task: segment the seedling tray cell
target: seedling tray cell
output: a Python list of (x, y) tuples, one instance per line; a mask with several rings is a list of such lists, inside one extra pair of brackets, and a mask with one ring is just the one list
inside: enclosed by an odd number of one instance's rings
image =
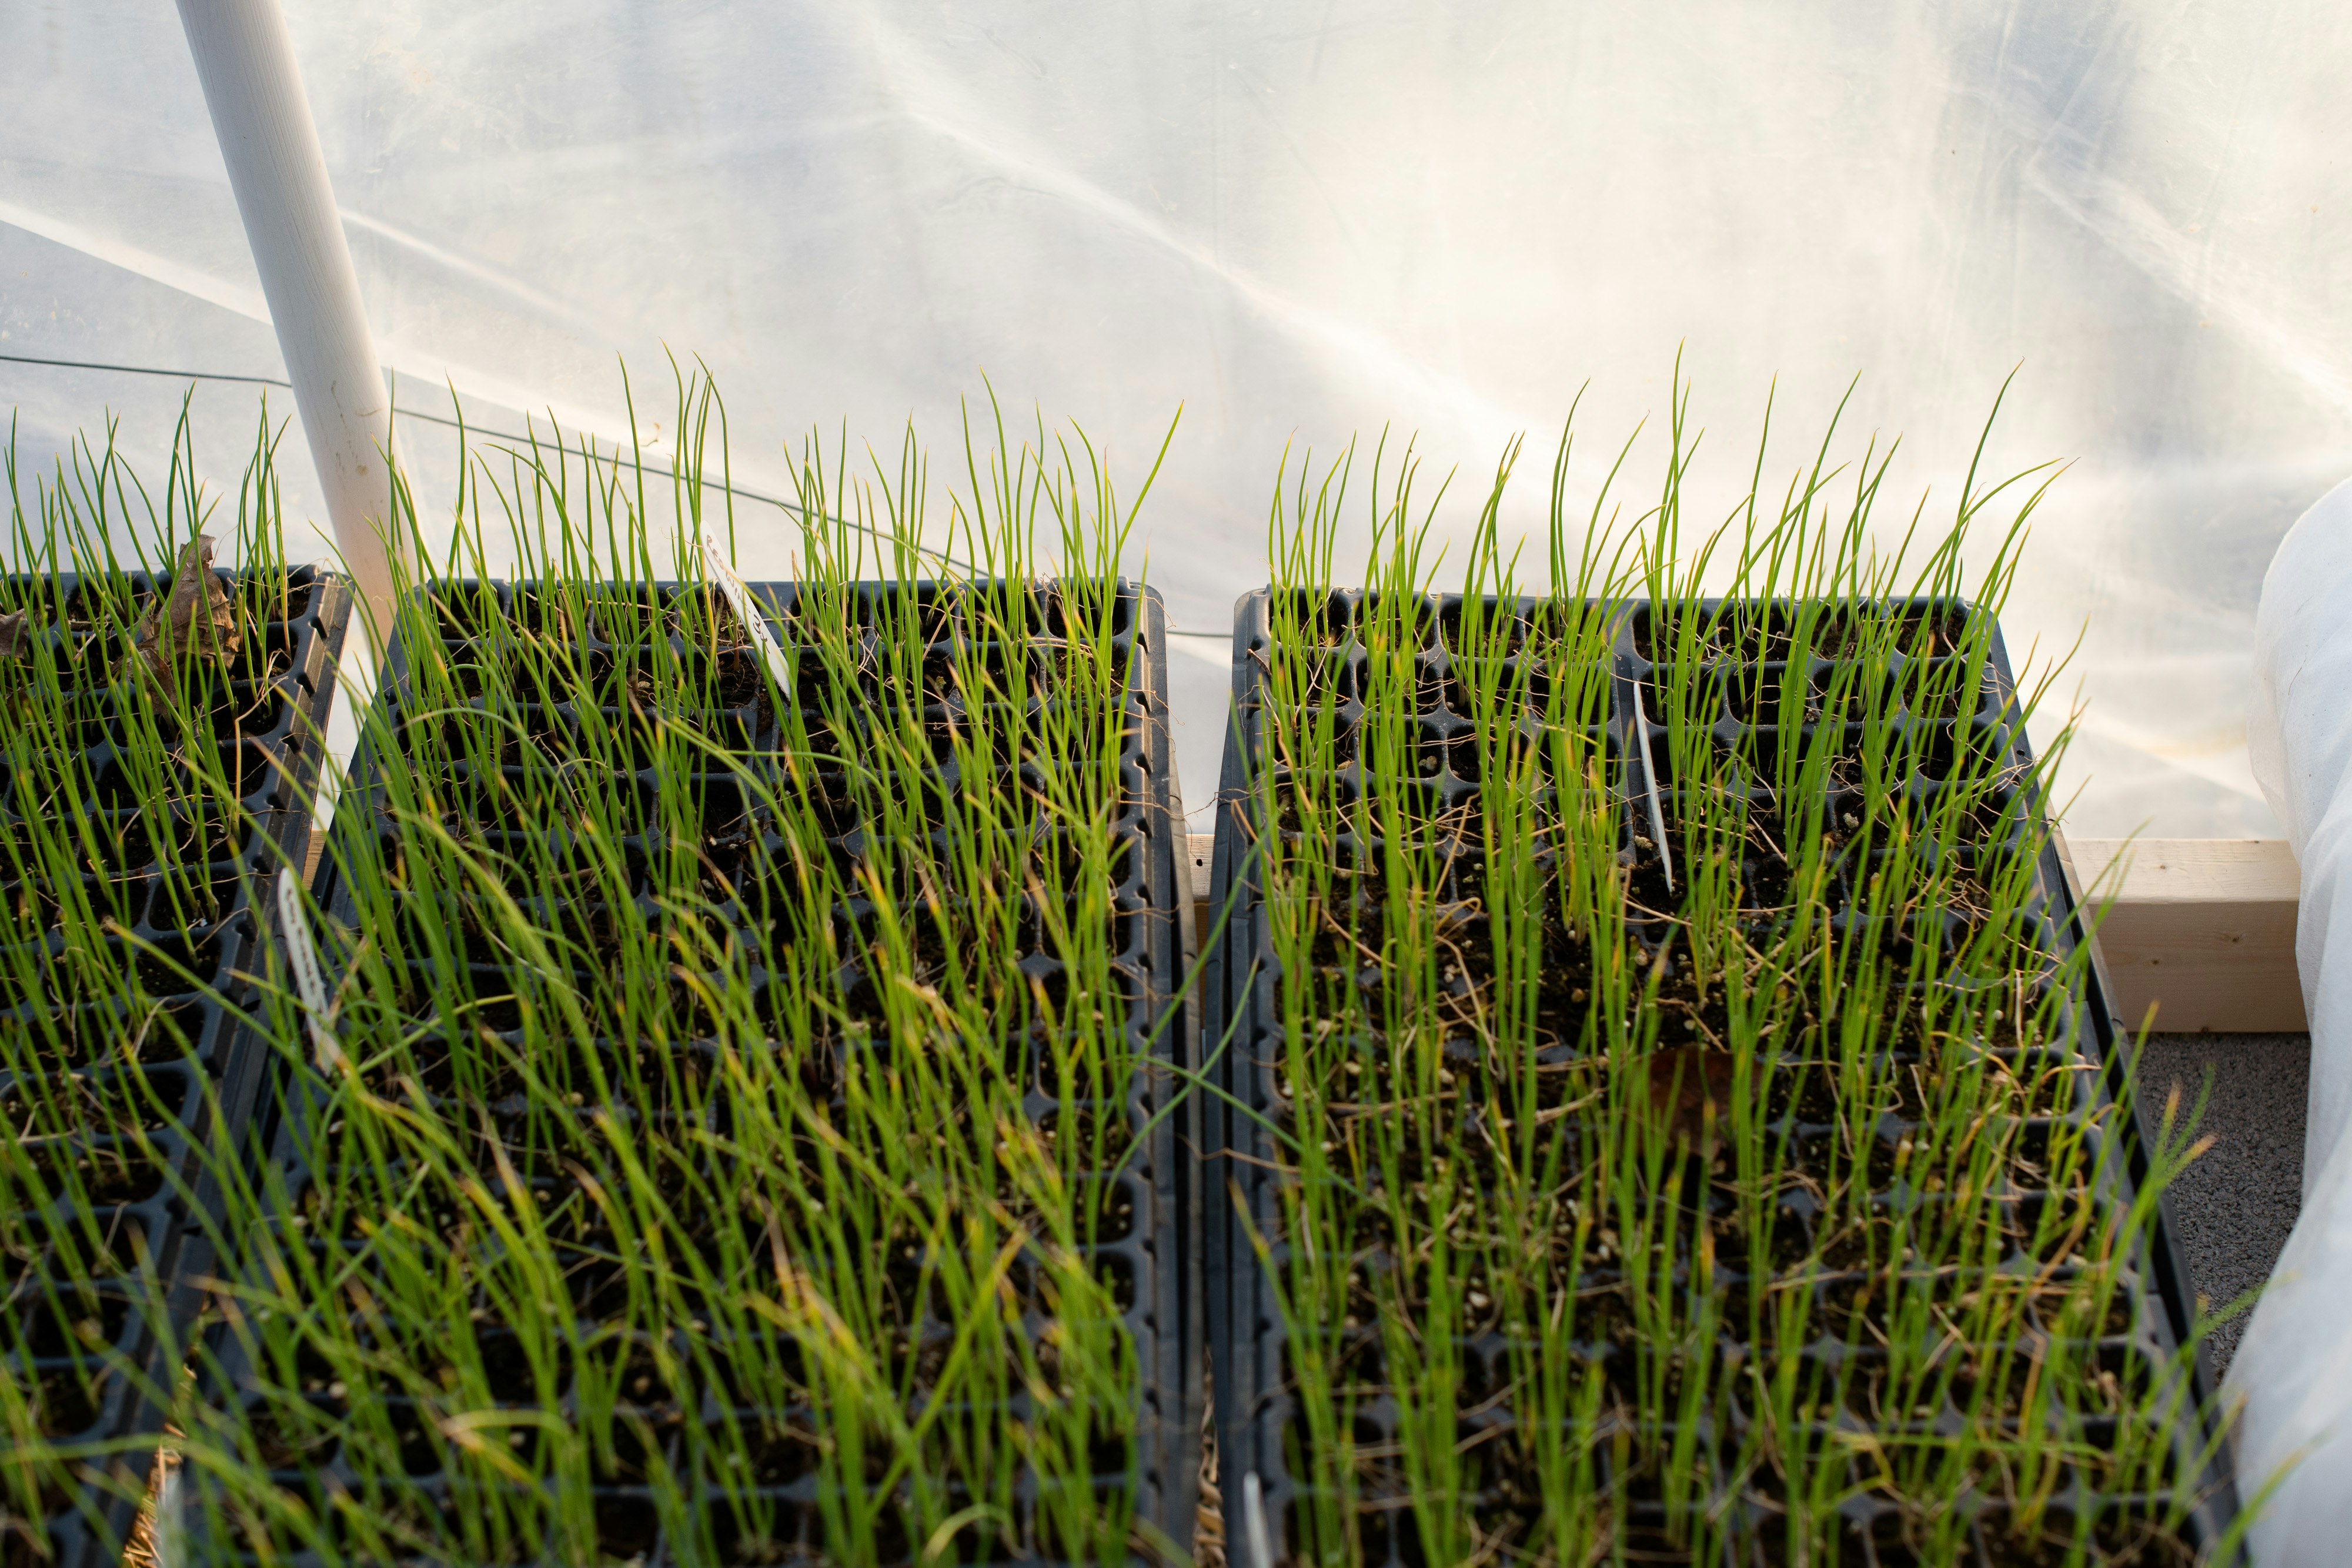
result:
[[(2049, 835), (2006, 650), (1964, 602), (1684, 602), (1664, 621), (1648, 604), (1427, 597), (1406, 608), (1349, 591), (1292, 604), (1261, 590), (1236, 608), (1233, 715), (1214, 848), (1204, 1049), (1222, 1092), (1207, 1114), (1210, 1333), (1230, 1551), (1251, 1551), (1244, 1479), (1255, 1475), (1275, 1564), (1433, 1563), (1439, 1540), (1501, 1560), (1769, 1563), (2181, 1563), (2216, 1560), (2234, 1516), (2188, 1294), (2159, 1201), (2136, 1203), (2167, 1145), (2131, 1109), (2129, 1060)], [(1530, 1192), (1558, 1191), (1524, 1273), (1467, 1262)], [(1392, 1183), (1455, 1194), (1445, 1224), (1400, 1231)], [(1855, 953), (1821, 999), (1772, 954)], [(1591, 913), (1554, 896), (1579, 856), (1600, 866)], [(1694, 954), (1744, 952), (1745, 974), (1784, 974), (1777, 998)], [(1728, 910), (1736, 946), (1705, 948), (1691, 909)], [(1535, 968), (1497, 969), (1508, 919), (1541, 924), (1515, 940)], [(1866, 1052), (1839, 1047), (1850, 1017), (1883, 1008)], [(1542, 1288), (1558, 1337), (1501, 1297)], [(1967, 1094), (1986, 1107), (1952, 1154), (1950, 1106)], [(1384, 925), (1422, 911), (1415, 953), (1382, 945)], [(1419, 1004), (1391, 998), (1424, 954), (1431, 978)], [(1446, 1106), (1417, 1145), (1399, 1105)], [(1935, 1457), (1965, 1448), (1975, 1471), (1940, 1475)], [(1906, 876), (1937, 893), (1922, 904), (1888, 892)], [(1969, 1323), (2000, 1323), (2000, 1343), (1969, 1341)], [(1780, 1020), (1752, 1037), (1732, 1012)]]
[[(722, 599), (702, 585), (569, 582), (436, 582), (406, 614), (320, 870), (319, 932), (351, 1049), (401, 1035), (399, 1051), (348, 1084), (289, 1043), (271, 1079), (246, 1267), (295, 1255), (324, 1279), (333, 1260), (394, 1309), (310, 1333), (263, 1326), (219, 1334), (203, 1375), (246, 1461), (197, 1478), (187, 1525), (212, 1562), (356, 1560), (700, 1563), (971, 1561), (974, 1551), (1053, 1560), (1051, 1521), (1132, 1508), (1133, 1528), (1099, 1559), (1156, 1561), (1187, 1552), (1198, 1487), (1201, 1337), (1195, 1109), (1184, 1093), (1195, 1043), (1182, 988), (1191, 933), (1165, 701), (1164, 613), (1156, 592), (1121, 584), (1099, 625), (1110, 708), (1055, 727), (1083, 692), (1003, 673), (1049, 674), (1078, 632), (1055, 585), (954, 584), (753, 585), (750, 592), (794, 665), (783, 704)], [(937, 1197), (919, 1168), (890, 1227), (845, 1218), (839, 1256), (804, 1244), (813, 1213), (866, 1214), (852, 1175), (887, 1154), (861, 1127), (897, 1073), (984, 1074), (995, 1111), (996, 1185), (927, 1230), (906, 1222)], [(1023, 864), (1066, 867), (1067, 899), (1013, 876), (993, 903), (965, 884), (900, 881), (919, 845), (949, 852), (961, 793), (1095, 803), (1096, 816), (1024, 808), (1009, 823)], [(977, 908), (1019, 930), (1017, 1029), (947, 1024)], [(352, 1097), (362, 1083), (451, 1132), (448, 1149), (414, 1144), (371, 1168)], [(1087, 758), (975, 755), (979, 733), (1108, 737)], [(997, 646), (979, 601), (1026, 591), (1031, 635)], [(973, 1148), (972, 1128), (925, 1120), (888, 1134), (918, 1148)], [(1120, 1046), (1072, 1056), (1077, 1031), (1036, 1021), (1084, 1006)], [(964, 1268), (989, 1274), (982, 1306), (947, 1315), (944, 1279)], [(418, 1309), (417, 1260), (453, 1281), (446, 1322)], [(1042, 1464), (976, 1445), (1071, 1440), (1084, 1452)], [(375, 1194), (406, 1194), (405, 1239), (384, 1231)], [(906, 1421), (928, 1430), (919, 1473), (889, 1435)], [(1007, 1363), (985, 1376), (958, 1371), (977, 1342)], [(1097, 1389), (1062, 1385), (1062, 1365), (1117, 1375)], [(366, 1523), (337, 1511), (338, 1495), (369, 1499)], [(988, 1254), (967, 1257), (961, 1235), (996, 1234)]]
[(205, 1153), (242, 1136), (266, 1047), (239, 1019), (277, 870), (303, 863), (324, 726), (351, 603), (339, 578), (302, 566), (276, 577), (215, 572), (236, 608), (240, 644), (225, 667), (182, 669), (169, 701), (133, 663), (127, 629), (171, 589), (170, 579), (142, 574), (10, 578), (0, 597), (28, 628), (7, 669), (6, 751), (0, 755), (0, 890), (8, 934), (0, 946), (0, 1114), (6, 1125), (0, 1214), (7, 1294), (0, 1345), (12, 1402), (9, 1432), (79, 1458), (13, 1471), (11, 1482), (37, 1491), (0, 1494), (0, 1561), (89, 1565), (115, 1561), (135, 1518), (156, 1436), (198, 1300), (189, 1278), (205, 1267), (205, 1221), (216, 1201)]

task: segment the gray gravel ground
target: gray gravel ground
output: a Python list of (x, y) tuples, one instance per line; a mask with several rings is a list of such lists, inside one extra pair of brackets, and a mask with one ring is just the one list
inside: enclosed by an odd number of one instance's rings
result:
[[(2150, 1036), (2143, 1059), (2139, 1098), (2142, 1115), (2152, 1132), (2173, 1086), (2179, 1085), (2185, 1111), (2210, 1078), (2212, 1090), (2199, 1130), (2214, 1137), (2213, 1146), (2178, 1179), (2172, 1190), (2172, 1212), (2197, 1294), (2219, 1308), (2265, 1281), (2299, 1212), (2309, 1056), (2306, 1035), (2177, 1034)], [(2217, 1328), (2209, 1347), (2216, 1377), (2226, 1369), (2245, 1322), (2243, 1313)]]

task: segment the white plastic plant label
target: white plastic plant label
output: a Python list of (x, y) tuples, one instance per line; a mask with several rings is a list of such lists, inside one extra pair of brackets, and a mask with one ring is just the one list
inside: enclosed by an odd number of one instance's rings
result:
[(190, 1560), (187, 1545), (184, 1490), (182, 1484), (181, 1462), (173, 1458), (163, 1465), (154, 1500), (154, 1521), (152, 1543), (152, 1560), (157, 1568), (185, 1568)]
[(754, 644), (772, 683), (780, 694), (789, 694), (793, 688), (792, 673), (787, 658), (759, 612), (746, 585), (713, 541), (707, 534), (701, 541), (708, 579), (719, 588)]
[(1670, 894), (1675, 887), (1674, 863), (1664, 821), (1647, 716), (1643, 706), (1640, 681), (1633, 684), (1634, 718), (1644, 777), (1648, 821), (1663, 867), (1666, 889)]
[(1254, 1470), (1245, 1475), (1244, 1490), (1244, 1509), (1245, 1528), (1251, 1553), (1251, 1568), (1275, 1568), (1276, 1562), (1271, 1542), (1271, 1534), (1264, 1505), (1262, 1482), (1258, 1473)]
[(339, 1071), (345, 1059), (329, 1026), (328, 998), (322, 971), (300, 899), (299, 888), (291, 866), (281, 869), (276, 888), (279, 934), (305, 1015), (314, 1051), (314, 1062), (322, 1071)]

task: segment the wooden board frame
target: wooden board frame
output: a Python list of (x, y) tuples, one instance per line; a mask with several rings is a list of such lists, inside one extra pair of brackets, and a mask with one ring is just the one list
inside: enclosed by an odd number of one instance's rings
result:
[(2061, 852), (2079, 896), (2094, 912), (2105, 904), (2096, 938), (2114, 986), (2116, 1012), (2127, 1025), (2173, 1032), (2302, 1032), (2308, 1029), (2295, 950), (2300, 875), (2288, 844), (2283, 840), (2061, 840)]

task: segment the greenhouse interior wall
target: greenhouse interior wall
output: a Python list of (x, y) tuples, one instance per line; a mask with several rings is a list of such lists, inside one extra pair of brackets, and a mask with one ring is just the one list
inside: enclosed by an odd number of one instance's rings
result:
[[(355, 11), (296, 2), (288, 15), (374, 328), (403, 406), (511, 432), (529, 415), (614, 442), (629, 434), (618, 369), (632, 372), (646, 445), (661, 453), (669, 354), (703, 360), (726, 395), (739, 485), (777, 494), (801, 435), (817, 428), (889, 446), (906, 422), (944, 450), (971, 397), (1076, 423), (1137, 475), (1183, 413), (1132, 549), (1183, 630), (1206, 632), (1177, 677), (1187, 800), (1213, 793), (1225, 624), (1262, 552), (1266, 502), (1283, 451), (1412, 436), (1428, 469), (1478, 486), (1516, 434), (1546, 457), (1575, 400), (1587, 486), (1642, 419), (1654, 444), (1679, 351), (1715, 489), (1741, 491), (1769, 395), (1785, 430), (1817, 431), (1853, 381), (1844, 429), (1903, 438), (1902, 489), (1948, 507), (2003, 378), (2019, 371), (1988, 453), (1989, 472), (2061, 461), (2007, 624), (2011, 645), (2064, 656), (2083, 710), (2067, 827), (2088, 837), (2275, 836), (2242, 753), (2247, 635), (2263, 567), (2292, 518), (2352, 467), (2338, 225), (2347, 225), (2332, 62), (2346, 22), (2332, 6), (2284, 6), (2250, 27), (2233, 12), (2126, 6), (1857, 15), (1844, 7), (1187, 6), (1153, 11), (695, 6), (683, 13), (409, 3)], [(0, 162), (0, 353), (258, 377), (284, 374), (177, 17), (150, 0), (29, 0), (0, 16), (0, 95), (13, 107)], [(153, 468), (188, 382), (0, 361), (26, 475), (109, 414)], [(257, 389), (207, 382), (194, 391), (200, 452), (240, 462)], [(417, 419), (400, 429), (425, 518), (451, 490), (454, 439)], [(290, 513), (303, 518), (313, 493), (297, 442), (281, 455)]]
[[(1581, 516), (1629, 441), (1620, 524), (1647, 507), (1682, 395), (1700, 439), (1685, 489), (1722, 502), (1685, 536), (1729, 519), (1759, 473), (1769, 496), (1808, 465), (1833, 414), (1832, 464), (1895, 455), (1875, 525), (1885, 544), (1947, 526), (1971, 472), (2047, 480), (2001, 627), (2019, 669), (2058, 671), (2033, 739), (2074, 727), (2053, 793), (2071, 839), (2281, 839), (2248, 755), (2255, 613), (2273, 552), (2300, 514), (2352, 472), (2351, 11), (2309, 0), (2259, 5), (1489, 5), (1279, 0), (1262, 5), (531, 5), (287, 0), (286, 13), (397, 414), (398, 451), (427, 545), (446, 545), (464, 423), (477, 450), (533, 433), (639, 454), (659, 471), (680, 451), (676, 378), (705, 373), (723, 395), (740, 570), (754, 581), (796, 575), (800, 525), (781, 508), (809, 443), (890, 468), (909, 426), (929, 450), (940, 525), (973, 424), (1052, 443), (1080, 430), (1129, 494), (1160, 459), (1125, 566), (1165, 596), (1176, 779), (1193, 834), (1210, 833), (1227, 740), (1234, 602), (1261, 585), (1276, 487), (1355, 445), (1360, 464), (1419, 460), (1433, 547), (1465, 555), (1496, 465), (1523, 439), (1501, 534), (1539, 540), (1551, 458), (1573, 415), (1567, 507)], [(178, 16), (159, 0), (13, 0), (0, 9), (0, 369), (15, 486), (27, 498), (106, 428), (143, 478), (161, 478), (184, 407), (209, 490), (233, 493), (258, 419), (292, 420), (286, 371)], [(2176, 1195), (2199, 1290), (2220, 1304), (2262, 1284), (2304, 1187), (2304, 1036), (2159, 1036), (2142, 1097), (2210, 1085), (2214, 1152)], [(307, 450), (288, 438), (277, 458), (296, 559), (333, 555)]]

